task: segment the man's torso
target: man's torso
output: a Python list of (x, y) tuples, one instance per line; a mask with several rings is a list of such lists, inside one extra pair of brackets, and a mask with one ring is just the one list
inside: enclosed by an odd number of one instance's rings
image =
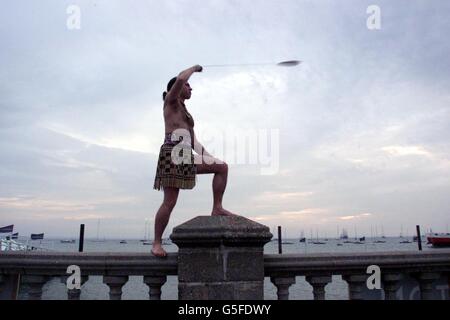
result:
[(164, 110), (165, 132), (170, 133), (177, 129), (186, 129), (190, 131), (193, 130), (194, 125), (194, 121), (192, 117), (188, 111), (183, 103), (177, 100), (176, 102), (172, 103), (164, 103)]

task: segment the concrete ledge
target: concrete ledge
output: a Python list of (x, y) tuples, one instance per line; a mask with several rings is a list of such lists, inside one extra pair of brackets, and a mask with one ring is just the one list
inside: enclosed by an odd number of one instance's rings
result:
[(165, 259), (155, 257), (149, 253), (70, 253), (48, 252), (5, 252), (0, 255), (0, 274), (24, 274), (57, 276), (66, 275), (66, 270), (69, 265), (75, 265), (79, 266), (83, 275), (144, 275), (152, 276), (177, 275), (177, 253), (172, 253)]
[(291, 275), (318, 275), (326, 273), (338, 274), (365, 273), (366, 268), (371, 265), (379, 265), (382, 271), (391, 270), (395, 270), (408, 273), (415, 272), (422, 272), (429, 270), (444, 272), (450, 272), (450, 250), (445, 249), (436, 251), (418, 252), (405, 251), (401, 252), (350, 253), (308, 254), (302, 254), (294, 255), (290, 254), (276, 255), (264, 255), (264, 262), (265, 276), (280, 275), (286, 274)]

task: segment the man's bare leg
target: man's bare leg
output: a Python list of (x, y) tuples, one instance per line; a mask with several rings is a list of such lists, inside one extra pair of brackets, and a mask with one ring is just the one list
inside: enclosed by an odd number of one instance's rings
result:
[(179, 192), (179, 188), (164, 188), (164, 198), (163, 202), (158, 211), (155, 218), (155, 233), (153, 245), (151, 253), (159, 257), (166, 257), (167, 255), (166, 251), (162, 247), (162, 236), (164, 231), (167, 226), (171, 213), (176, 204)]
[(218, 161), (217, 159), (213, 159), (209, 157), (204, 156), (205, 161), (199, 162), (200, 156), (195, 155), (196, 158), (197, 174), (205, 174), (214, 173), (212, 184), (213, 194), (213, 206), (212, 210), (211, 215), (221, 215), (230, 216), (237, 215), (223, 208), (222, 203), (223, 195), (225, 191), (227, 182), (228, 170), (228, 166), (226, 163)]

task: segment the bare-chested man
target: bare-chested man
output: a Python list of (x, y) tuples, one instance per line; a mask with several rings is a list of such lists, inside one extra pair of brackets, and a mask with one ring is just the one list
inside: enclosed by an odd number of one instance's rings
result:
[[(155, 179), (154, 188), (159, 190), (163, 187), (164, 199), (155, 217), (155, 236), (151, 252), (156, 256), (164, 257), (168, 254), (162, 247), (162, 235), (168, 223), (172, 211), (176, 203), (180, 189), (192, 189), (195, 185), (195, 174), (202, 174), (215, 173), (212, 184), (213, 194), (213, 202), (212, 215), (234, 215), (222, 207), (222, 200), (227, 182), (228, 167), (226, 163), (214, 157), (206, 151), (196, 138), (194, 131), (194, 120), (186, 108), (184, 101), (190, 99), (192, 90), (188, 82), (189, 79), (194, 72), (201, 72), (202, 68), (199, 64), (181, 72), (177, 77), (170, 80), (167, 86), (167, 92), (163, 93), (164, 107), (165, 135), (164, 144), (161, 146)], [(173, 149), (180, 143), (188, 143), (190, 147), (187, 156), (192, 161), (188, 163), (176, 164), (173, 160)], [(188, 139), (184, 135), (181, 139), (176, 133), (182, 131), (188, 133)], [(192, 154), (193, 148), (197, 155)]]

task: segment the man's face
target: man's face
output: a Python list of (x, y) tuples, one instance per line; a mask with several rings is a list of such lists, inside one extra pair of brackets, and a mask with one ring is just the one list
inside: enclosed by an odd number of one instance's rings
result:
[(185, 99), (190, 99), (191, 95), (192, 88), (191, 88), (189, 83), (187, 82), (186, 81), (184, 88), (183, 86), (182, 97)]

